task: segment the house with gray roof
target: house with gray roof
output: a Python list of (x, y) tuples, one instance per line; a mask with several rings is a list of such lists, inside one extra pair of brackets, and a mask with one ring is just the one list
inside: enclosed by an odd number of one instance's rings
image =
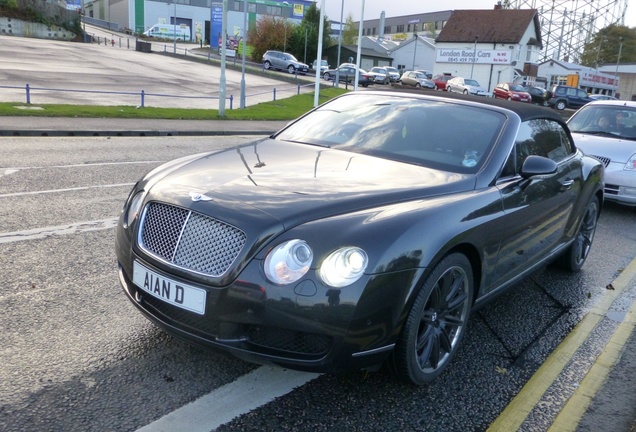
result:
[(543, 48), (538, 10), (534, 9), (502, 9), (499, 5), (491, 10), (455, 10), (436, 39), (436, 56), (433, 74), (445, 73), (466, 78), (473, 78), (490, 91), (500, 82), (510, 82), (534, 84), (536, 80), (540, 55)]

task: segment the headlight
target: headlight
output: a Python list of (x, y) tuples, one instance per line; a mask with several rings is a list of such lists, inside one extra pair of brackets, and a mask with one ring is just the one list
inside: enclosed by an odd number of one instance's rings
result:
[(129, 200), (127, 208), (125, 211), (124, 223), (126, 228), (131, 225), (138, 216), (141, 209), (144, 194), (143, 191), (139, 191)]
[(339, 288), (347, 286), (358, 280), (363, 274), (368, 263), (368, 258), (364, 250), (357, 247), (347, 247), (336, 250), (325, 259), (320, 268), (319, 275), (323, 282), (328, 285), (334, 287)]
[(635, 154), (631, 156), (631, 157), (627, 162), (623, 170), (636, 171), (636, 154)]
[(279, 284), (289, 284), (298, 280), (308, 272), (313, 258), (313, 252), (306, 242), (298, 239), (294, 239), (281, 244), (277, 246), (267, 255), (264, 265), (264, 270), (267, 277), (270, 281)]

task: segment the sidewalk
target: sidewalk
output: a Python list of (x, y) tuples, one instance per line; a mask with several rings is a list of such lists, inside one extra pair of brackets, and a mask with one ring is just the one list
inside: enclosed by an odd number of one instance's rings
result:
[[(527, 409), (541, 411), (550, 398), (549, 392), (538, 394), (538, 402), (521, 409), (514, 399), (489, 430), (510, 432), (521, 429), (564, 431), (587, 431), (636, 432), (636, 329), (636, 301), (633, 293), (636, 282), (636, 270), (633, 270), (623, 284), (623, 290), (632, 292), (628, 306), (623, 305), (623, 312), (617, 312), (608, 306), (597, 314), (600, 319), (611, 320), (618, 323), (615, 340), (610, 341), (589, 370), (585, 379), (578, 385), (580, 392), (575, 392), (566, 405), (558, 409), (559, 415), (547, 424), (535, 423), (531, 420), (524, 422), (528, 414)], [(161, 136), (270, 135), (286, 125), (287, 121), (196, 120), (115, 119), (91, 118), (12, 117), (0, 117), (0, 137), (85, 136)], [(546, 384), (545, 376), (539, 370), (522, 390), (537, 394), (533, 383)], [(552, 354), (563, 362), (569, 349), (565, 341)], [(549, 358), (543, 367), (554, 370)], [(636, 269), (636, 259), (631, 266)], [(508, 427), (511, 423), (515, 425), (512, 429)], [(555, 372), (560, 376), (564, 372)]]
[(181, 120), (147, 119), (96, 118), (44, 117), (0, 117), (0, 136), (161, 136), (248, 135), (269, 135), (279, 130), (286, 125), (289, 121), (257, 121), (235, 120)]

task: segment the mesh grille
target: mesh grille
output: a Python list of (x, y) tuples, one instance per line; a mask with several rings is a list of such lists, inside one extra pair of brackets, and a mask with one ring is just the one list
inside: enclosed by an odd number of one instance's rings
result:
[(588, 155), (596, 159), (602, 163), (606, 167), (608, 166), (611, 160), (610, 158), (594, 155)]
[(185, 209), (160, 203), (150, 203), (145, 212), (141, 225), (140, 248), (160, 258), (177, 266), (190, 270), (217, 277), (223, 274), (231, 265), (242, 249), (245, 243), (245, 234), (239, 229), (210, 217), (189, 211)]

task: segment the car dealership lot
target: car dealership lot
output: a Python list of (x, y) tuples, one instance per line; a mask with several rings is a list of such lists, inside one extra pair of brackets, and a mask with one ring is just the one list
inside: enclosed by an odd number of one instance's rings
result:
[[(169, 413), (260, 368), (225, 355), (203, 351), (165, 335), (134, 310), (119, 286), (114, 255), (114, 222), (131, 187), (142, 174), (164, 161), (185, 155), (252, 141), (253, 137), (177, 137), (97, 138), (3, 138), (0, 142), (0, 266), (3, 276), (0, 288), (0, 306), (3, 310), (0, 363), (0, 430), (133, 430), (149, 424)], [(636, 242), (634, 210), (610, 204), (603, 211), (591, 254), (581, 273), (572, 275), (551, 269), (542, 270), (472, 316), (464, 342), (450, 369), (429, 387), (417, 388), (396, 382), (389, 374), (356, 372), (341, 376), (321, 375), (275, 401), (219, 427), (221, 431), (250, 430), (479, 430), (487, 428), (580, 319), (609, 292), (607, 287), (633, 259)], [(557, 384), (549, 397), (556, 408), (576, 385), (582, 370), (594, 359), (617, 324), (607, 319), (586, 342), (585, 357), (573, 362), (568, 372), (571, 379)], [(528, 430), (549, 420), (552, 410), (542, 406), (533, 413)], [(634, 298), (633, 286), (626, 294), (628, 302)]]

